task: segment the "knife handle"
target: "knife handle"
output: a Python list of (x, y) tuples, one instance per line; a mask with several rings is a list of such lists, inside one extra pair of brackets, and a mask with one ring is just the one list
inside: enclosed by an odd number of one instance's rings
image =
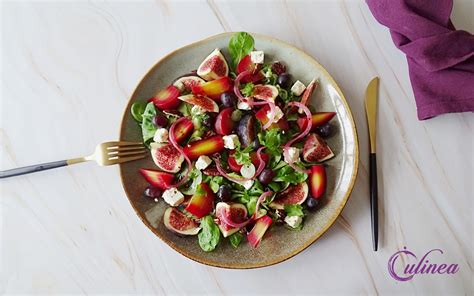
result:
[(370, 153), (369, 161), (370, 167), (370, 176), (369, 174), (370, 182), (370, 197), (371, 219), (372, 234), (373, 250), (377, 251), (378, 247), (378, 193), (377, 176), (376, 153)]

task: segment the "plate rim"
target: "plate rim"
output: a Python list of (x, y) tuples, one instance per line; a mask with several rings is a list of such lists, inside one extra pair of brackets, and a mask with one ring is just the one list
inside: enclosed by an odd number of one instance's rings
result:
[[(352, 130), (354, 134), (354, 167), (348, 189), (340, 205), (322, 228), (322, 230), (309, 238), (302, 246), (289, 254), (272, 260), (268, 262), (252, 264), (244, 264), (234, 263), (230, 264), (210, 262), (198, 257), (188, 254), (176, 247), (157, 231), (139, 212), (132, 202), (131, 193), (126, 190), (125, 183), (123, 164), (119, 164), (120, 176), (121, 183), (130, 204), (139, 218), (153, 233), (174, 250), (186, 257), (201, 264), (222, 268), (233, 269), (251, 269), (260, 268), (277, 264), (287, 260), (302, 252), (324, 235), (342, 213), (353, 190), (357, 177), (359, 169), (359, 145), (357, 129), (351, 109), (340, 87), (329, 73), (318, 61), (303, 50), (293, 45), (279, 39), (263, 34), (251, 32), (246, 32), (251, 35), (278, 44), (291, 48), (297, 52), (310, 63), (316, 67), (326, 79), (332, 83), (340, 97), (342, 102), (348, 113)], [(130, 109), (132, 103), (132, 99), (137, 92), (140, 85), (151, 75), (153, 70), (158, 67), (167, 59), (181, 51), (210, 41), (211, 40), (231, 35), (238, 32), (224, 32), (207, 37), (178, 48), (161, 57), (156, 63), (151, 66), (143, 77), (138, 82), (129, 98), (121, 119), (119, 139), (124, 136), (125, 124), (125, 119)]]

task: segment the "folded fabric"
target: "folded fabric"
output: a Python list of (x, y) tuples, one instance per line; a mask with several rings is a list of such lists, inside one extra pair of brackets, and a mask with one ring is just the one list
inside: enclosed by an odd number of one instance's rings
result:
[(464, 112), (474, 112), (474, 36), (466, 31), (456, 30), (450, 20), (453, 4), (452, 0), (366, 0), (373, 15), (379, 22), (389, 28), (395, 45), (406, 54), (409, 68), (409, 73), (417, 107), (418, 119), (423, 120), (445, 113)]

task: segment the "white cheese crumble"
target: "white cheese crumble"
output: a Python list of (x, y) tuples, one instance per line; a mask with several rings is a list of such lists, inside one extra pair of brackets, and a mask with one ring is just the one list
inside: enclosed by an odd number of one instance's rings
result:
[(303, 220), (301, 216), (286, 216), (284, 220), (289, 226), (293, 228), (297, 228), (300, 224), (301, 226), (302, 220)]
[[(274, 116), (273, 122), (276, 123), (284, 116), (284, 114), (281, 109), (277, 106), (276, 105)], [(268, 119), (271, 119), (270, 113), (272, 112), (268, 111), (266, 115)]]
[(298, 148), (293, 147), (289, 147), (287, 153), (284, 153), (284, 161), (287, 163), (294, 163), (299, 161), (299, 157), (300, 151)]
[(238, 136), (234, 134), (229, 135), (223, 136), (224, 146), (225, 148), (230, 149), (232, 150), (236, 148), (240, 143)]
[(197, 105), (194, 105), (191, 109), (191, 114), (196, 115), (202, 114), (206, 113), (206, 110), (201, 107)]
[(202, 170), (206, 168), (212, 163), (212, 159), (207, 156), (203, 155), (201, 155), (197, 160), (195, 165), (197, 170)]
[(243, 165), (240, 170), (241, 175), (245, 178), (252, 178), (255, 174), (256, 170), (254, 165), (252, 164), (248, 164), (250, 165)]
[(250, 54), (251, 60), (253, 63), (258, 64), (263, 64), (264, 62), (264, 52), (262, 51), (252, 51)]
[(153, 138), (154, 142), (159, 143), (164, 143), (168, 142), (168, 138), (169, 134), (168, 130), (164, 128), (158, 128), (155, 133)]
[(241, 110), (250, 110), (252, 109), (250, 105), (249, 104), (245, 102), (239, 101), (237, 105), (237, 108)]
[(234, 181), (234, 182), (239, 184), (243, 186), (246, 190), (249, 190), (253, 185), (254, 181), (252, 180), (249, 180), (245, 181)]
[(291, 88), (291, 92), (297, 96), (299, 96), (303, 93), (306, 88), (306, 87), (301, 81), (297, 80), (293, 85)]
[(175, 188), (171, 188), (169, 189), (168, 189), (163, 192), (162, 196), (166, 203), (167, 203), (171, 206), (177, 206), (181, 204), (184, 200), (184, 195), (179, 191)]

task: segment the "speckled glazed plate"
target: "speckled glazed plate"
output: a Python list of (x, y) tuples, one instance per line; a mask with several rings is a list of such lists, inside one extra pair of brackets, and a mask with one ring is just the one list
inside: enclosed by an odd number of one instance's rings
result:
[[(320, 84), (312, 97), (312, 105), (319, 111), (337, 111), (337, 116), (331, 121), (337, 128), (337, 132), (327, 141), (337, 156), (327, 162), (328, 185), (324, 204), (317, 212), (307, 215), (303, 229), (299, 231), (292, 231), (282, 227), (272, 227), (257, 249), (253, 249), (246, 243), (242, 243), (236, 250), (225, 240), (212, 252), (206, 253), (199, 247), (196, 236), (182, 237), (174, 234), (166, 229), (161, 219), (167, 206), (163, 201), (156, 202), (141, 195), (148, 184), (138, 172), (138, 168), (156, 168), (151, 157), (138, 161), (121, 164), (120, 170), (123, 186), (133, 208), (149, 229), (175, 250), (187, 257), (204, 264), (227, 268), (253, 268), (267, 266), (281, 262), (301, 252), (315, 241), (334, 223), (347, 201), (354, 184), (358, 167), (358, 144), (356, 130), (350, 109), (341, 91), (335, 81), (317, 61), (302, 51), (286, 43), (273, 38), (257, 34), (252, 34), (255, 39), (256, 48), (263, 50), (267, 61), (278, 60), (284, 61), (288, 65), (289, 71), (295, 78), (307, 83), (315, 77), (319, 79)], [(140, 82), (133, 93), (124, 113), (121, 125), (120, 141), (141, 141), (141, 129), (133, 119), (129, 111), (133, 102), (150, 98), (159, 90), (167, 86), (177, 77), (197, 68), (201, 61), (215, 48), (220, 48), (228, 60), (227, 44), (232, 33), (223, 33), (176, 50), (163, 58), (153, 66)]]

